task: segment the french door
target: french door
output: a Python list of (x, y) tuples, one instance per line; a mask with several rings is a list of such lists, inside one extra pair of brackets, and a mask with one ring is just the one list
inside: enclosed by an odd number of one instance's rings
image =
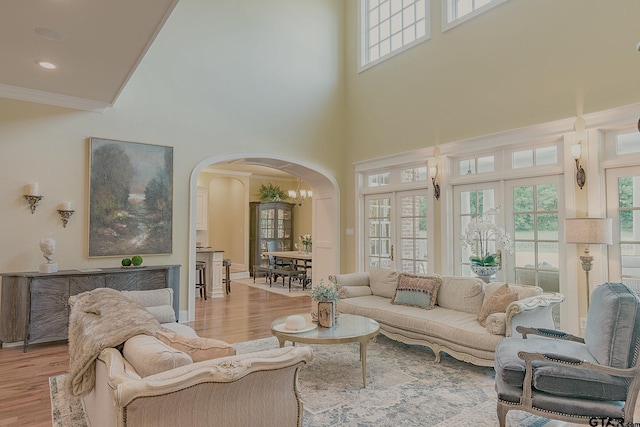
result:
[(560, 176), (536, 177), (534, 184), (531, 179), (519, 179), (454, 186), (454, 249), (457, 254), (454, 267), (455, 274), (472, 276), (469, 258), (472, 254), (472, 249), (462, 247), (459, 240), (471, 220), (493, 208), (501, 207), (495, 218), (496, 225), (503, 228), (511, 236), (514, 243), (512, 253), (504, 250), (493, 241), (489, 241), (489, 253), (496, 253), (501, 250), (501, 268), (496, 275), (496, 280), (531, 285), (537, 285), (550, 292), (559, 292), (559, 238), (563, 219), (558, 207), (561, 197)]
[(613, 220), (613, 245), (609, 247), (609, 280), (624, 283), (640, 295), (640, 166), (627, 167), (606, 170), (607, 206), (607, 216)]
[(389, 268), (396, 269), (402, 272), (417, 274), (428, 272), (428, 245), (427, 192), (423, 190), (414, 190), (365, 196), (366, 216), (365, 264), (367, 272), (373, 268)]

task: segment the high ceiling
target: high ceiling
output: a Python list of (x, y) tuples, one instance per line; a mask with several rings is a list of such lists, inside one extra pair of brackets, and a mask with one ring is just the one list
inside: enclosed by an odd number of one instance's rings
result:
[[(92, 111), (101, 111), (113, 104), (179, 0), (1, 0), (0, 7), (0, 97), (23, 100)], [(57, 65), (58, 69), (46, 69), (37, 64), (40, 59)]]

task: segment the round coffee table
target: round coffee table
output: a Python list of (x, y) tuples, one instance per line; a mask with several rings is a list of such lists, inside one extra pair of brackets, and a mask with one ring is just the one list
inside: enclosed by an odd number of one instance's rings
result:
[[(338, 344), (354, 342), (358, 342), (360, 346), (360, 358), (362, 366), (363, 386), (366, 387), (366, 351), (368, 342), (377, 336), (379, 331), (379, 326), (378, 322), (372, 319), (361, 316), (348, 314), (340, 314), (339, 319), (333, 328), (326, 328), (318, 326), (313, 329), (298, 333), (294, 332), (284, 331), (281, 327), (277, 330), (273, 328), (284, 323), (287, 317), (282, 317), (272, 322), (271, 327), (272, 334), (278, 339), (281, 348), (287, 340), (293, 343), (316, 344)], [(301, 314), (305, 319), (308, 324), (312, 324), (311, 314)]]

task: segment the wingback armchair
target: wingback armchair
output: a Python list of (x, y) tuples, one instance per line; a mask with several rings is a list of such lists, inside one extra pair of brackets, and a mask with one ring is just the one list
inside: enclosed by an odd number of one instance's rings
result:
[(622, 283), (605, 283), (595, 289), (591, 298), (584, 338), (553, 330), (517, 327), (524, 339), (514, 337), (504, 338), (497, 347), (495, 361), (496, 378), (495, 383), (498, 399), (497, 410), (500, 426), (505, 426), (507, 412), (512, 409), (521, 410), (547, 418), (578, 423), (606, 422), (601, 425), (632, 425), (634, 409), (640, 386), (640, 364), (638, 358), (640, 327), (640, 301), (634, 292)]

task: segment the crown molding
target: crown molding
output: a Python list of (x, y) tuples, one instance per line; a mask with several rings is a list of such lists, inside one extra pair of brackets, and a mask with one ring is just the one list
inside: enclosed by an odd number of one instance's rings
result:
[(18, 100), (74, 109), (92, 112), (97, 112), (102, 113), (113, 104), (94, 100), (46, 92), (32, 89), (0, 84), (0, 97)]

